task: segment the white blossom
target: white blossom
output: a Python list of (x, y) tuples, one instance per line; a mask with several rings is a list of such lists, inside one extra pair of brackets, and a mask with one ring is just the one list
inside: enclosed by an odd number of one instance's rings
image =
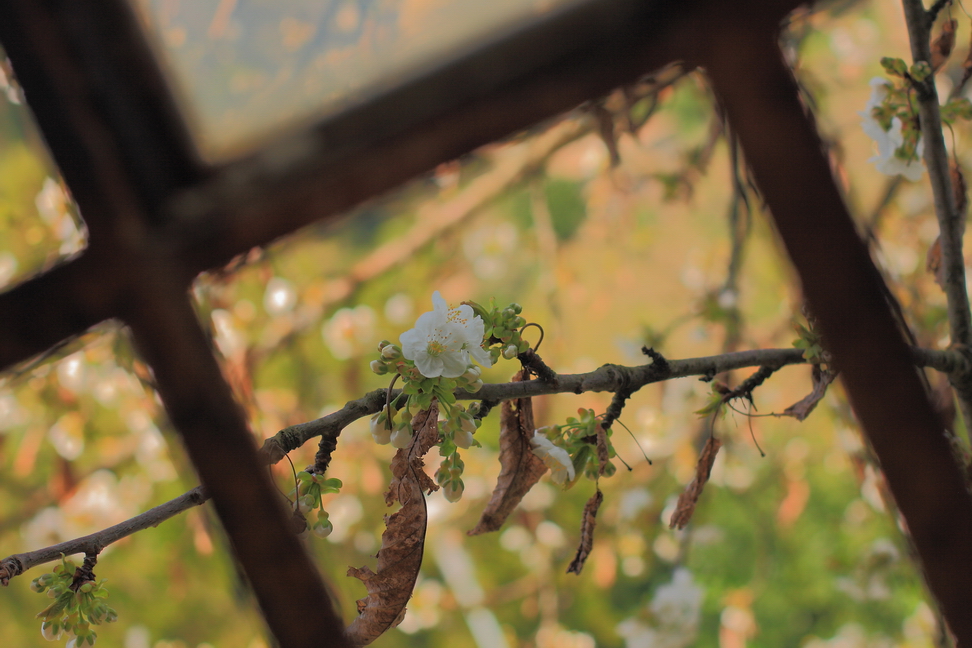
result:
[(477, 429), (475, 424), (472, 419), (466, 418), (461, 418), (459, 429), (455, 430), (453, 440), (456, 446), (463, 449), (468, 449), (472, 445), (474, 440), (473, 435)]
[(380, 414), (376, 414), (371, 419), (370, 426), (370, 430), (375, 442), (381, 445), (386, 445), (390, 443), (392, 432), (386, 421), (379, 421)]
[(421, 374), (427, 378), (443, 377), (456, 378), (467, 372), (472, 359), (486, 367), (491, 366), (491, 358), (482, 346), (485, 328), (482, 318), (474, 315), (472, 308), (466, 304), (450, 310), (438, 291), (432, 295), (434, 310), (421, 314), (414, 327), (400, 336), (404, 358), (413, 361)]
[(923, 152), (923, 140), (919, 139), (916, 149), (917, 160), (903, 160), (894, 154), (904, 143), (901, 118), (893, 117), (889, 131), (885, 131), (872, 114), (872, 110), (883, 102), (888, 93), (889, 83), (886, 79), (877, 76), (871, 80), (872, 94), (866, 105), (865, 110), (858, 113), (862, 118), (862, 127), (865, 133), (877, 143), (878, 153), (867, 161), (876, 163), (877, 171), (891, 176), (902, 175), (913, 182), (919, 180), (925, 168), (921, 159)]
[(690, 628), (697, 626), (700, 620), (703, 589), (694, 583), (691, 572), (682, 566), (674, 571), (672, 582), (658, 587), (649, 608), (663, 625)]
[(552, 478), (555, 483), (564, 484), (574, 480), (575, 474), (573, 464), (569, 455), (565, 450), (553, 444), (548, 438), (538, 431), (535, 431), (531, 441), (534, 454), (538, 456), (552, 472)]

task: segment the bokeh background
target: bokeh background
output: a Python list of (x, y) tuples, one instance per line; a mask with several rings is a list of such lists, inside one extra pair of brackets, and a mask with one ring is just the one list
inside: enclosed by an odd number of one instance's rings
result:
[[(585, 372), (606, 363), (643, 364), (645, 343), (672, 359), (711, 355), (728, 349), (790, 347), (801, 306), (799, 288), (753, 191), (733, 192), (734, 179), (746, 182), (703, 76), (687, 71), (676, 82), (627, 106), (619, 93), (603, 102), (617, 133), (609, 145), (589, 105), (452, 162), (332, 224), (313, 226), (195, 282), (199, 317), (210, 325), (228, 377), (249, 414), (257, 444), (284, 427), (326, 414), (386, 382), (367, 368), (381, 339), (397, 340), (440, 290), (448, 301), (516, 302), (546, 333), (540, 355), (559, 373)], [(404, 623), (377, 641), (379, 646), (577, 647), (935, 647), (939, 621), (838, 384), (807, 421), (733, 413), (715, 424), (724, 445), (690, 528), (676, 533), (667, 527), (676, 497), (691, 479), (708, 424), (693, 413), (706, 403), (709, 384), (686, 378), (646, 388), (631, 397), (613, 439), (630, 468), (601, 481), (605, 497), (592, 554), (581, 576), (564, 574), (579, 539), (581, 510), (595, 485), (582, 479), (566, 493), (545, 478), (498, 533), (468, 538), (499, 472), (495, 413), (476, 435), (484, 447), (464, 452), (466, 490), (460, 504), (432, 494), (425, 564)], [(469, 18), (458, 3), (430, 0), (311, 2), (144, 0), (137, 8), (165, 60), (205, 155), (218, 160), (324, 112), (339, 110), (462, 51), (469, 43), (556, 9), (556, 2), (496, 3), (497, 14), (455, 31), (463, 36), (430, 46), (440, 17)], [(180, 494), (197, 482), (123, 327), (107, 324), (0, 378), (0, 551), (4, 556), (93, 532)], [(874, 234), (874, 253), (922, 344), (947, 344), (944, 297), (925, 270), (924, 255), (938, 233), (926, 182), (893, 182), (866, 161), (874, 152), (859, 123), (881, 56), (909, 57), (901, 9), (893, 2), (830, 2), (793, 17), (784, 41), (862, 231)], [(96, 575), (107, 580), (120, 621), (99, 629), (101, 645), (129, 648), (265, 648), (264, 628), (210, 510), (204, 506), (118, 543), (102, 553)], [(0, 285), (12, 285), (85, 247), (84, 228), (5, 63), (0, 87)], [(327, 539), (306, 538), (347, 620), (365, 588), (344, 574), (348, 566), (373, 565), (387, 511), (382, 498), (393, 448), (375, 445), (364, 420), (343, 431), (330, 471), (346, 485), (326, 502), (335, 530)], [(47, 646), (35, 616), (47, 603), (27, 588), (40, 567), (1, 591), (0, 618), (6, 646)], [(779, 413), (811, 391), (809, 367), (783, 369), (754, 394), (758, 414)], [(582, 394), (536, 399), (538, 425), (561, 423), (580, 408), (606, 409), (610, 394)], [(945, 12), (959, 20), (959, 46), (938, 82), (942, 97), (961, 74), (971, 20), (958, 5)], [(946, 136), (960, 161), (967, 161), (968, 128), (960, 126)], [(272, 469), (281, 491), (293, 489), (292, 469), (285, 461)], [(503, 361), (484, 375), (488, 382), (507, 381), (517, 368)], [(291, 454), (298, 469), (314, 462), (312, 442)], [(408, 42), (418, 54), (400, 67)]]

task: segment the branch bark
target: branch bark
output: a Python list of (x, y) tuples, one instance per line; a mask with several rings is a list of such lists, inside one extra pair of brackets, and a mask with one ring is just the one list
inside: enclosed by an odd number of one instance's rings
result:
[[(950, 176), (948, 154), (945, 144), (938, 97), (933, 74), (926, 79), (915, 83), (924, 150), (924, 159), (929, 175), (940, 232), (943, 275), (952, 345), (972, 346), (972, 316), (967, 291), (963, 251), (964, 215), (958, 211)], [(943, 3), (936, 3), (932, 11), (926, 11), (921, 0), (902, 0), (910, 41), (912, 56), (915, 63), (923, 61), (931, 64), (930, 30), (936, 14)], [(950, 381), (958, 396), (959, 404), (967, 429), (972, 429), (972, 376), (952, 374)]]
[[(725, 371), (750, 367), (762, 367), (767, 371), (805, 362), (800, 349), (763, 349), (730, 353), (714, 356), (667, 361), (632, 367), (608, 364), (590, 373), (557, 375), (556, 383), (539, 379), (521, 382), (488, 384), (474, 395), (458, 389), (457, 398), (498, 402), (533, 396), (591, 391), (633, 393), (646, 385), (667, 380), (696, 376), (712, 376)], [(0, 584), (7, 585), (11, 579), (36, 566), (57, 560), (62, 554), (98, 553), (107, 546), (139, 531), (156, 526), (179, 513), (209, 501), (209, 495), (200, 485), (182, 495), (123, 522), (95, 533), (37, 550), (9, 556), (0, 561)], [(326, 437), (335, 442), (345, 427), (357, 420), (377, 413), (386, 405), (387, 389), (378, 389), (348, 403), (340, 410), (318, 419), (288, 427), (266, 440), (260, 451), (261, 458), (269, 464), (276, 464), (288, 453), (317, 437)], [(911, 351), (915, 366), (933, 368), (946, 373), (968, 370), (972, 363), (968, 355), (954, 350), (941, 351), (914, 347)], [(393, 390), (392, 398), (400, 394), (400, 390)]]

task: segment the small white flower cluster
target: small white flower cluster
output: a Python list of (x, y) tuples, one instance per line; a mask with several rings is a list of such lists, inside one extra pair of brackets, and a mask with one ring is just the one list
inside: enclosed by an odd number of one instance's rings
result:
[(421, 374), (427, 378), (456, 378), (465, 374), (473, 359), (485, 368), (493, 364), (490, 355), (482, 346), (485, 329), (485, 324), (480, 316), (475, 316), (471, 307), (464, 304), (451, 310), (438, 291), (434, 291), (432, 298), (434, 310), (422, 314), (418, 319), (415, 326), (401, 335), (402, 353), (405, 358), (413, 361)]
[(872, 93), (863, 111), (857, 113), (861, 116), (863, 131), (877, 143), (878, 153), (867, 161), (876, 163), (877, 171), (890, 176), (901, 175), (912, 181), (917, 181), (921, 176), (925, 168), (921, 158), (923, 151), (923, 141), (919, 139), (916, 150), (919, 160), (905, 160), (897, 156), (896, 152), (904, 143), (901, 118), (894, 116), (889, 130), (885, 131), (881, 125), (873, 116), (873, 109), (881, 105), (889, 93), (890, 81), (881, 77), (876, 77), (871, 80)]
[(551, 470), (552, 478), (555, 483), (563, 485), (573, 481), (575, 477), (575, 472), (573, 464), (567, 451), (553, 444), (540, 430), (535, 430), (531, 443), (534, 454), (541, 458), (546, 466)]
[(636, 618), (629, 618), (618, 625), (617, 631), (625, 640), (625, 648), (686, 648), (694, 644), (701, 617), (701, 606), (704, 594), (703, 588), (694, 583), (691, 572), (683, 566), (674, 571), (672, 582), (658, 587), (649, 606), (654, 623), (650, 626)]

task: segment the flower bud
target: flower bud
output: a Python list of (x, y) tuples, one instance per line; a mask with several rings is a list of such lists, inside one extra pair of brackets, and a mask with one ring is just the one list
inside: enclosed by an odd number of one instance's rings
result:
[(305, 514), (309, 512), (314, 509), (316, 503), (314, 498), (308, 495), (306, 495), (299, 498), (298, 503), (298, 507), (301, 513)]
[(455, 479), (443, 486), (443, 494), (448, 501), (454, 503), (460, 500), (464, 491), (464, 484), (461, 479)]
[(481, 369), (477, 366), (473, 365), (468, 369), (466, 371), (461, 377), (467, 381), (474, 382), (479, 379), (482, 373)]
[(381, 354), (384, 359), (389, 360), (396, 360), (402, 357), (402, 350), (398, 346), (393, 344), (389, 344), (383, 348)]
[(384, 375), (388, 373), (388, 368), (385, 364), (378, 360), (374, 360), (370, 362), (370, 367), (373, 372), (378, 375)]
[(41, 630), (42, 636), (49, 641), (54, 641), (61, 637), (61, 632), (59, 626), (52, 622), (43, 622)]
[(407, 447), (410, 443), (412, 438), (412, 430), (407, 427), (402, 427), (391, 433), (390, 440), (392, 446), (399, 449)]
[(474, 393), (479, 391), (484, 385), (483, 379), (477, 379), (465, 387), (466, 391), (470, 393)]
[(370, 427), (371, 433), (375, 442), (381, 445), (386, 445), (390, 443), (392, 431), (388, 427), (385, 421), (381, 420), (381, 414), (376, 414), (371, 418)]
[(333, 525), (328, 521), (321, 522), (315, 523), (312, 530), (313, 530), (314, 535), (320, 538), (325, 538), (329, 536), (333, 530)]
[(471, 432), (467, 430), (465, 424), (463, 427), (455, 431), (453, 437), (453, 441), (458, 448), (467, 449), (473, 444), (473, 437)]
[(383, 351), (385, 347), (391, 344), (392, 343), (388, 340), (381, 340), (378, 345), (378, 349), (379, 351)]
[(517, 347), (514, 345), (509, 345), (503, 349), (502, 354), (505, 359), (509, 360), (517, 357)]

